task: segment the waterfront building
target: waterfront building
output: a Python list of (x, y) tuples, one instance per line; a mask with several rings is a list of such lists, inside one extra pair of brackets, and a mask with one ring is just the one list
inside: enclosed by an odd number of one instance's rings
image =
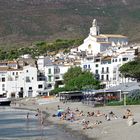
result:
[(96, 78), (97, 79), (101, 81), (104, 86), (105, 87), (107, 88), (118, 85), (122, 83), (129, 82), (133, 80), (135, 80), (134, 79), (122, 77), (121, 73), (119, 71), (120, 66), (121, 66), (126, 63), (130, 61), (134, 60), (135, 56), (136, 57), (135, 53), (137, 49), (128, 47), (124, 47), (126, 48), (119, 49), (115, 51), (108, 50), (95, 56), (91, 55), (87, 55), (81, 62), (81, 66), (83, 70), (88, 70), (94, 74)]
[(94, 19), (89, 35), (84, 41), (83, 44), (76, 48), (72, 48), (70, 52), (66, 54), (60, 53), (53, 57), (44, 56), (40, 56), (33, 60), (30, 55), (25, 55), (15, 61), (4, 61), (0, 62), (0, 95), (4, 95), (8, 97), (18, 98), (19, 97), (34, 97), (40, 95), (49, 95), (49, 92), (56, 87), (63, 87), (63, 75), (67, 72), (70, 67), (80, 66), (84, 70), (88, 70), (95, 75), (96, 79), (100, 80), (102, 84), (106, 89), (117, 85), (135, 80), (130, 78), (125, 78), (120, 74), (119, 69), (123, 64), (128, 62), (134, 60), (137, 50), (138, 46), (132, 46), (128, 45), (128, 37), (120, 35), (101, 34), (100, 29), (98, 25), (96, 20)]

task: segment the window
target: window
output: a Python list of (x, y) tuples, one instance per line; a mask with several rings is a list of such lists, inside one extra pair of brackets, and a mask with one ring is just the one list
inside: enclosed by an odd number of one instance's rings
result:
[(104, 75), (101, 75), (101, 80), (104, 80)]
[(102, 68), (102, 73), (104, 73), (104, 68)]
[(2, 91), (5, 91), (5, 84), (2, 84)]
[(12, 74), (13, 75), (15, 75), (14, 71)]
[(26, 82), (31, 82), (30, 79), (31, 78), (27, 76), (26, 78)]
[(99, 80), (100, 76), (99, 74), (95, 74), (96, 81), (97, 80)]
[(38, 85), (38, 88), (43, 88), (43, 85)]
[(28, 70), (26, 70), (26, 73), (28, 73)]
[(2, 81), (3, 82), (5, 82), (5, 78), (3, 76)]
[(58, 76), (56, 76), (55, 79), (60, 79), (60, 77)]
[(51, 68), (49, 68), (48, 71), (49, 74), (51, 74)]
[(20, 87), (20, 91), (23, 91), (23, 87)]
[(32, 81), (34, 78), (35, 77), (32, 77)]
[(18, 75), (18, 72), (16, 72), (16, 75)]
[(109, 71), (109, 67), (108, 66), (106, 70), (108, 74)]
[(51, 76), (48, 76), (48, 81), (51, 82)]
[(90, 68), (90, 65), (88, 65), (88, 68)]
[(127, 58), (123, 58), (122, 61), (127, 61), (129, 59)]
[(106, 75), (106, 79), (108, 82), (109, 78), (109, 75)]
[(18, 78), (18, 76), (15, 76), (15, 80), (19, 79)]
[(95, 74), (98, 74), (98, 70), (95, 70)]
[(47, 87), (50, 88), (53, 86), (50, 84), (49, 83)]
[(98, 64), (96, 64), (95, 67), (98, 67)]
[(113, 80), (116, 80), (116, 77), (113, 77)]
[(87, 67), (87, 65), (84, 65), (83, 68), (86, 69)]
[(88, 49), (91, 49), (91, 44), (89, 44), (88, 47)]
[(60, 69), (59, 68), (55, 68), (54, 70), (54, 74), (59, 73), (60, 73)]
[(117, 59), (115, 59), (115, 62), (117, 62)]
[(32, 87), (29, 87), (29, 90), (32, 90)]

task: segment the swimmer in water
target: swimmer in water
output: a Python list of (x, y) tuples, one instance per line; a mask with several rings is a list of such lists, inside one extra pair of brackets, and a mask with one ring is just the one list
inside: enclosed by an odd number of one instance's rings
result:
[(27, 120), (29, 120), (29, 111), (27, 114)]

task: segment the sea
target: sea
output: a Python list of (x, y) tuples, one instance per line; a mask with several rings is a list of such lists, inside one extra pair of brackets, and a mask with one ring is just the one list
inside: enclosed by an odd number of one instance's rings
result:
[[(74, 134), (73, 132), (69, 131), (64, 127), (57, 124), (53, 124), (46, 121), (47, 122), (43, 125), (40, 124), (40, 122), (35, 114), (36, 114), (36, 112), (27, 110), (15, 109), (14, 109), (10, 107), (1, 106), (0, 109), (0, 140), (88, 140), (87, 138), (77, 133)], [(27, 120), (27, 115), (29, 112), (29, 116)]]

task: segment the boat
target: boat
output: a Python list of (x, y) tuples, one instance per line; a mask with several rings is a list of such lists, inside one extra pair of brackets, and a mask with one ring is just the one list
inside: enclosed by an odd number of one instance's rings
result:
[(10, 106), (11, 100), (9, 98), (5, 97), (0, 97), (0, 106)]

